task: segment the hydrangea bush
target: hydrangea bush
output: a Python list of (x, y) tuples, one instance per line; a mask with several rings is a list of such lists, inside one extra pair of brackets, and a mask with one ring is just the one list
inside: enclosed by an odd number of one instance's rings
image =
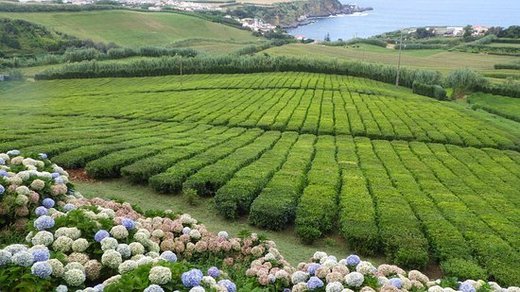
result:
[[(65, 171), (44, 158), (27, 160), (16, 151), (0, 155), (0, 162), (5, 173), (1, 179), (3, 220), (19, 225), (21, 219), (28, 232), (24, 243), (11, 244), (0, 249), (0, 286), (2, 291), (145, 291), (149, 292), (168, 291), (220, 291), (224, 292), (247, 291), (325, 291), (330, 292), (415, 291), (446, 292), (458, 290), (466, 292), (487, 291), (520, 292), (520, 288), (514, 287), (503, 289), (497, 283), (467, 280), (463, 282), (430, 279), (421, 272), (414, 270), (408, 272), (396, 266), (384, 264), (376, 266), (354, 254), (340, 260), (323, 252), (316, 252), (310, 260), (293, 267), (278, 250), (274, 241), (265, 240), (255, 234), (244, 234), (239, 238), (230, 236), (227, 232), (212, 233), (187, 214), (178, 215), (170, 211), (137, 212), (130, 204), (97, 198), (87, 199), (74, 191)], [(16, 201), (28, 209), (28, 213), (21, 216)]]
[[(47, 155), (43, 154), (33, 155), (24, 158), (18, 150), (12, 150), (5, 153), (0, 153), (0, 221), (1, 225), (7, 225), (14, 224), (17, 229), (24, 229), (28, 219), (35, 212), (39, 215), (46, 215), (47, 210), (51, 208), (56, 204), (62, 204), (66, 195), (72, 191), (72, 186), (69, 182), (69, 177), (67, 172), (47, 159)], [(42, 228), (51, 223), (46, 219), (41, 219)], [(35, 209), (43, 203), (48, 207)]]

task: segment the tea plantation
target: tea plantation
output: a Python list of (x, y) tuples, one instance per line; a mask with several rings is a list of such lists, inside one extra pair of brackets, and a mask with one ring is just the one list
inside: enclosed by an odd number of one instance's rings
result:
[(239, 75), (205, 75), (39, 81), (34, 83), (20, 83), (1, 89), (3, 120), (0, 124), (0, 151), (19, 149), (24, 152), (46, 152), (54, 162), (68, 168), (84, 168), (92, 178), (125, 177), (134, 182), (148, 184), (158, 191), (174, 195), (192, 189), (199, 195), (213, 197), (219, 213), (228, 218), (246, 216), (251, 224), (280, 231), (294, 224), (296, 232), (307, 243), (338, 229), (354, 250), (366, 254), (384, 254), (391, 261), (405, 267), (422, 268), (431, 262), (439, 262), (445, 275), (466, 278), (490, 277), (502, 283), (515, 284), (520, 282), (520, 133), (517, 122), (482, 112), (476, 112), (453, 103), (441, 102), (413, 94), (408, 90), (369, 80), (344, 76), (302, 73), (274, 73)]

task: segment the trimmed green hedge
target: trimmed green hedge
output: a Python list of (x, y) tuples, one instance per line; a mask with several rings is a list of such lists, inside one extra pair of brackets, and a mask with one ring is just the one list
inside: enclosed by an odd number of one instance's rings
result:
[(414, 82), (412, 88), (414, 93), (434, 98), (438, 100), (447, 100), (448, 98), (447, 93), (445, 89), (438, 85), (431, 85), (425, 84), (418, 82)]

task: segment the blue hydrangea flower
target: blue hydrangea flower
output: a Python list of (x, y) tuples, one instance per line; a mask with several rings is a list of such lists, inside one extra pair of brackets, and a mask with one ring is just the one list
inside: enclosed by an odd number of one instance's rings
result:
[(55, 225), (55, 222), (53, 218), (47, 215), (45, 215), (38, 217), (34, 222), (34, 227), (38, 230), (43, 230), (51, 228)]
[(56, 292), (68, 292), (68, 290), (67, 286), (63, 285), (58, 285), (60, 286), (56, 287)]
[(18, 150), (15, 149), (8, 151), (6, 154), (10, 156), (17, 156), (21, 154), (22, 153)]
[(0, 165), (5, 165), (5, 160), (1, 158), (0, 159)]
[(167, 261), (172, 262), (172, 263), (177, 261), (177, 257), (176, 254), (171, 251), (165, 251), (159, 256), (163, 259)]
[(39, 216), (47, 215), (48, 213), (48, 209), (43, 206), (40, 206), (36, 208), (35, 211), (36, 216), (41, 217)]
[(33, 258), (35, 262), (41, 262), (49, 260), (50, 256), (49, 250), (46, 248), (40, 248), (32, 251)]
[(40, 159), (44, 160), (48, 158), (47, 154), (45, 153), (39, 153), (38, 155)]
[(31, 268), (31, 273), (43, 279), (47, 279), (51, 276), (52, 272), (53, 272), (52, 267), (48, 262), (37, 262), (33, 264)]
[(463, 282), (459, 287), (458, 291), (469, 292), (476, 292), (476, 290), (471, 283), (465, 282)]
[(317, 263), (313, 263), (309, 265), (307, 271), (311, 276), (314, 276), (316, 271), (321, 265)]
[(76, 209), (76, 206), (72, 204), (68, 203), (64, 205), (63, 208), (64, 211), (67, 212), (71, 211)]
[(123, 218), (121, 222), (121, 223), (127, 230), (131, 230), (135, 228), (135, 221), (131, 219), (127, 218)]
[(0, 267), (9, 264), (11, 262), (11, 258), (12, 254), (9, 251), (5, 250), (0, 250)]
[(352, 266), (357, 266), (360, 262), (361, 261), (360, 257), (354, 254), (353, 255), (349, 255), (346, 259), (347, 265)]
[(237, 291), (237, 287), (236, 287), (235, 283), (234, 283), (227, 279), (223, 279), (225, 280), (221, 280), (216, 284), (226, 287), (228, 292), (235, 292)]
[(182, 282), (185, 287), (190, 288), (196, 286), (198, 286), (202, 280), (203, 276), (203, 272), (198, 269), (191, 269), (191, 270), (182, 274), (181, 277)]
[(389, 278), (389, 283), (393, 286), (399, 289), (401, 289), (402, 285), (402, 280), (399, 278), (391, 278), (390, 280)]
[(5, 190), (4, 186), (0, 185), (0, 195), (2, 195), (5, 191)]
[(105, 238), (110, 236), (109, 232), (105, 230), (99, 230), (94, 236), (95, 241), (100, 242)]
[(13, 263), (19, 266), (28, 267), (32, 265), (34, 261), (33, 256), (32, 254), (26, 251), (21, 251), (13, 255), (11, 259)]
[(54, 178), (54, 182), (57, 184), (64, 184), (64, 181), (62, 177), (61, 176), (57, 176), (59, 177)]
[(59, 173), (55, 172), (54, 171), (51, 175), (52, 178), (54, 179), (59, 177), (61, 175)]
[(218, 278), (220, 275), (220, 270), (216, 267), (210, 267), (208, 270), (208, 275), (214, 278)]
[(42, 204), (44, 207), (49, 209), (55, 206), (55, 201), (53, 199), (49, 198), (45, 198), (42, 202)]
[(182, 231), (183, 234), (189, 234), (191, 230), (192, 229), (188, 227), (184, 227)]
[(8, 176), (8, 172), (6, 170), (2, 169), (0, 171), (0, 177), (7, 177)]
[(162, 289), (159, 285), (153, 284), (149, 286), (142, 291), (145, 292), (164, 292), (163, 287)]
[(323, 287), (324, 285), (323, 281), (317, 277), (316, 276), (312, 276), (308, 281), (307, 284), (307, 288), (311, 290), (317, 289)]

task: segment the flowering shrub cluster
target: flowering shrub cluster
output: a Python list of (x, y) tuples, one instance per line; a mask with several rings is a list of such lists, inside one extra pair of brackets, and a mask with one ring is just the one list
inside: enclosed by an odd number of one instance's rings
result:
[[(503, 289), (495, 282), (471, 281), (445, 283), (438, 280), (433, 281), (417, 270), (407, 272), (396, 266), (383, 264), (377, 267), (355, 255), (339, 260), (322, 252), (316, 252), (310, 261), (294, 267), (284, 259), (273, 241), (263, 240), (255, 234), (234, 238), (224, 231), (212, 233), (187, 214), (177, 215), (170, 211), (154, 211), (151, 217), (137, 211), (129, 204), (96, 198), (86, 199), (72, 189), (70, 183), (68, 188), (57, 196), (43, 191), (34, 203), (26, 206), (30, 211), (23, 219), (29, 218), (26, 242), (9, 245), (0, 250), (0, 282), (2, 291), (20, 290), (43, 291), (194, 291), (220, 291), (224, 292), (247, 291), (325, 291), (330, 292), (410, 291), (448, 292), (456, 289), (466, 292), (487, 291), (520, 292), (520, 288), (514, 287)], [(25, 183), (32, 185), (42, 171), (32, 169), (28, 179), (22, 179), (27, 166), (13, 168), (13, 158), (20, 153), (2, 155), (3, 162), (8, 161), (9, 172), (2, 181), (7, 187), (9, 196)], [(45, 186), (40, 190), (67, 183), (65, 171), (62, 175), (44, 181)], [(14, 209), (5, 209), (4, 217), (19, 220)], [(40, 167), (49, 167), (56, 171), (60, 168), (40, 159), (36, 164)]]
[[(47, 155), (42, 153), (29, 157), (20, 156), (20, 151), (16, 150), (12, 150), (5, 153), (0, 153), (0, 223), (3, 225), (14, 223), (17, 228), (22, 229), (24, 228), (31, 214), (36, 207), (42, 204), (45, 199), (48, 198), (46, 205), (51, 200), (60, 205), (66, 194), (70, 192), (68, 176), (67, 172), (47, 159)], [(41, 212), (45, 212), (45, 208), (40, 208), (35, 212), (42, 214)], [(47, 220), (43, 218), (39, 224), (48, 224)]]

